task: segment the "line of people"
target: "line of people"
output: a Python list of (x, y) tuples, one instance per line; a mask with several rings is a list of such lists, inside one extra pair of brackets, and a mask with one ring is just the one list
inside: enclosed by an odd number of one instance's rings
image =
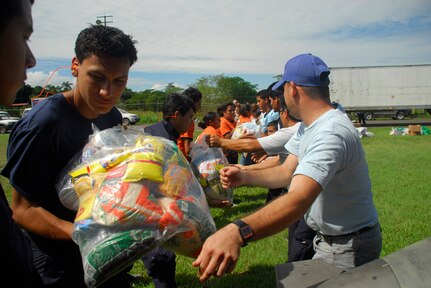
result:
[[(256, 97), (262, 115), (263, 137), (230, 140), (235, 126), (235, 106), (232, 102), (221, 106), (217, 115), (208, 113), (204, 118), (207, 143), (212, 147), (223, 147), (231, 164), (238, 164), (238, 151), (249, 153), (260, 151), (272, 156), (255, 165), (232, 165), (221, 170), (221, 182), (226, 189), (246, 185), (280, 189), (273, 196), (269, 189), (267, 203), (263, 208), (224, 227), (207, 239), (193, 266), (199, 267), (202, 282), (213, 276), (220, 276), (233, 271), (238, 260), (241, 246), (274, 234), (288, 227), (299, 231), (294, 224), (304, 223), (313, 235), (308, 237), (307, 247), (289, 248), (289, 251), (309, 251), (312, 244), (313, 259), (321, 259), (336, 266), (348, 269), (361, 265), (379, 257), (382, 240), (378, 217), (372, 198), (371, 185), (363, 149), (355, 129), (340, 107), (333, 107), (329, 95), (329, 68), (319, 57), (309, 54), (300, 54), (286, 63), (282, 79), (267, 89), (258, 92)], [(121, 124), (121, 113), (114, 107), (126, 86), (130, 67), (137, 61), (136, 41), (117, 28), (92, 25), (79, 33), (75, 45), (75, 54), (71, 62), (71, 73), (76, 79), (76, 86), (70, 91), (55, 95), (42, 102), (16, 124), (10, 135), (7, 152), (7, 162), (1, 174), (9, 179), (12, 189), (12, 210), (2, 190), (0, 202), (1, 252), (10, 261), (1, 271), (4, 280), (19, 287), (85, 287), (79, 247), (72, 241), (74, 211), (69, 210), (60, 203), (55, 186), (59, 173), (85, 144), (95, 125), (101, 130)], [(33, 30), (31, 11), (33, 0), (7, 0), (1, 2), (0, 16), (0, 100), (2, 105), (10, 105), (25, 79), (25, 71), (35, 65), (35, 59), (27, 44)], [(194, 130), (193, 116), (199, 109), (202, 95), (192, 89), (182, 94), (172, 94), (165, 99), (162, 122), (145, 128), (148, 133), (164, 137), (178, 143), (184, 154), (188, 157)], [(176, 287), (175, 274), (175, 254), (161, 249), (142, 259), (156, 287)], [(133, 277), (128, 273), (132, 267), (127, 267), (100, 287), (130, 287)], [(289, 255), (289, 262), (296, 257), (305, 258), (311, 255)], [(269, 127), (276, 127), (277, 131), (268, 136)], [(275, 118), (279, 118), (283, 125), (274, 125)], [(274, 106), (268, 109), (270, 97)], [(280, 86), (283, 94), (276, 94)]]

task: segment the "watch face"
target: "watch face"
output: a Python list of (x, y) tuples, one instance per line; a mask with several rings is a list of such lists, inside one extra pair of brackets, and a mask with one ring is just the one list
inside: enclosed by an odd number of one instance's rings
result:
[(248, 226), (245, 226), (241, 227), (241, 232), (243, 233), (241, 233), (245, 240), (246, 239), (247, 239), (253, 236), (253, 233), (250, 227), (250, 226), (246, 225)]

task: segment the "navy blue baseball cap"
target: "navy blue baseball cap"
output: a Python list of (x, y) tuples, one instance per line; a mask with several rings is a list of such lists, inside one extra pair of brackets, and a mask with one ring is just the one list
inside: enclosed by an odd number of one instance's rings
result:
[(309, 53), (307, 54), (301, 54), (296, 56), (292, 58), (286, 63), (283, 75), (281, 80), (276, 83), (272, 88), (272, 90), (275, 90), (287, 82), (292, 82), (299, 86), (316, 87), (325, 87), (329, 85), (329, 80), (328, 76), (330, 72), (329, 68), (323, 61), (323, 60), (316, 56)]

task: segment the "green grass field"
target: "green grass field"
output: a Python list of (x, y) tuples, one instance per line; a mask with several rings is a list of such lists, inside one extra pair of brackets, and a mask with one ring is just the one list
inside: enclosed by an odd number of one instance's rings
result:
[[(362, 139), (368, 162), (373, 188), (375, 203), (378, 210), (383, 233), (383, 246), (382, 257), (416, 242), (431, 236), (431, 192), (431, 175), (429, 165), (431, 161), (431, 135), (425, 136), (389, 136), (390, 128), (370, 128), (369, 131), (373, 132), (375, 136)], [(191, 267), (192, 259), (185, 257), (177, 256), (177, 283), (181, 287), (275, 287), (275, 273), (274, 266), (287, 261), (287, 231), (278, 234), (263, 240), (253, 243), (242, 249), (240, 259), (234, 272), (224, 277), (212, 279), (203, 285), (198, 281), (196, 269)], [(222, 227), (231, 221), (255, 210), (262, 206), (265, 202), (267, 189), (242, 187), (235, 189), (234, 201), (237, 205), (233, 208), (224, 210), (216, 208), (210, 209), (218, 227)], [(142, 275), (143, 279), (141, 283), (137, 283), (135, 287), (154, 287), (150, 279), (146, 274), (142, 262), (137, 261), (131, 273)], [(8, 134), (0, 135), (0, 167), (4, 165)], [(1, 177), (1, 182), (10, 200), (10, 188), (5, 178)]]

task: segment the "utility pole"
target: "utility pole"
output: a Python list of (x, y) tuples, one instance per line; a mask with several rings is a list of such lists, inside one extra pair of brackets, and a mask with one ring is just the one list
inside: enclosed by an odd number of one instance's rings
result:
[[(105, 27), (107, 23), (113, 23), (113, 16), (111, 15), (107, 16), (109, 15), (104, 15), (102, 16), (97, 16), (98, 19), (96, 20), (96, 24), (99, 25), (103, 24)], [(99, 19), (104, 19), (102, 20)]]

